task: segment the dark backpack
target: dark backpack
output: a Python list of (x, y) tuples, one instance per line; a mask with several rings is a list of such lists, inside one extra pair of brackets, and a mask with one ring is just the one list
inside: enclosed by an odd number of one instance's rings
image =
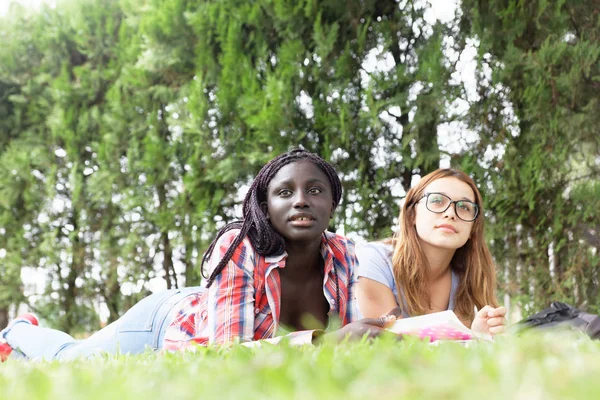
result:
[(584, 332), (593, 339), (600, 339), (600, 317), (597, 315), (586, 313), (568, 304), (560, 302), (553, 302), (549, 307), (517, 323), (514, 327), (517, 332), (521, 332), (530, 328), (546, 329), (556, 327), (569, 327)]

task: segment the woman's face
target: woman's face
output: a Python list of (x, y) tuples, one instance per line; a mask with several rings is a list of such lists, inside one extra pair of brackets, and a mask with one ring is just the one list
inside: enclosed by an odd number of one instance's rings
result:
[[(456, 213), (457, 208), (462, 216), (465, 220), (469, 212), (473, 212), (468, 203), (451, 204), (444, 212), (438, 213), (430, 211), (427, 207), (427, 197), (423, 197), (415, 206), (415, 225), (418, 237), (422, 244), (442, 249), (455, 250), (465, 245), (470, 236), (474, 223), (465, 221), (459, 218)], [(425, 187), (424, 194), (433, 193), (429, 197), (429, 209), (435, 209), (448, 200), (438, 194), (445, 195), (453, 201), (466, 200), (475, 204), (475, 194), (468, 184), (456, 178), (446, 177), (434, 181)]]
[(310, 161), (298, 161), (286, 165), (279, 170), (270, 182), (267, 189), (267, 195), (266, 212), (273, 227), (288, 241), (305, 241), (320, 240), (322, 233), (327, 229), (332, 214), (334, 210), (331, 184), (324, 172)]

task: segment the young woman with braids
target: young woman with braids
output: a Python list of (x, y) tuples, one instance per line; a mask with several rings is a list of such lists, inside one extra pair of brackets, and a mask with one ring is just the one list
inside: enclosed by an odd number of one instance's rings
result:
[[(15, 319), (0, 335), (0, 354), (30, 359), (69, 359), (91, 356), (98, 353), (141, 353), (146, 348), (176, 350), (198, 345), (267, 340), (276, 342), (282, 338), (276, 336), (280, 327), (295, 331), (287, 335), (292, 343), (312, 343), (315, 338), (328, 336), (338, 340), (350, 337), (376, 336), (396, 318), (389, 316), (355, 321), (357, 314), (354, 297), (354, 271), (356, 264), (353, 244), (347, 238), (325, 231), (341, 198), (341, 183), (333, 167), (316, 155), (302, 150), (294, 150), (277, 157), (264, 166), (255, 178), (243, 202), (243, 220), (226, 225), (216, 236), (203, 258), (203, 265), (208, 262), (210, 274), (205, 288), (195, 287), (167, 291), (151, 295), (134, 306), (121, 318), (85, 340), (77, 341), (64, 332), (38, 327), (35, 317), (28, 315)], [(326, 334), (322, 331), (312, 329), (316, 320), (320, 326), (327, 326), (331, 319), (339, 319), (343, 327)]]
[(473, 180), (463, 172), (453, 169), (440, 169), (425, 176), (407, 194), (399, 216), (399, 228), (395, 237), (382, 242), (369, 243), (356, 251), (361, 266), (358, 271), (357, 298), (360, 310), (364, 316), (375, 316), (396, 307), (400, 307), (403, 318), (447, 310), (453, 310), (466, 326), (481, 333), (496, 334), (503, 331), (506, 308), (498, 307), (495, 295), (495, 270), (490, 253), (484, 240), (484, 219), (481, 196)]

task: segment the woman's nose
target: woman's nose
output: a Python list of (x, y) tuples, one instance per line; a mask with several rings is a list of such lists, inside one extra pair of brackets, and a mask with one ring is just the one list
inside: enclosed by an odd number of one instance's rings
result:
[(306, 197), (306, 193), (299, 191), (296, 195), (294, 199), (294, 204), (293, 204), (295, 208), (303, 208), (308, 206), (308, 202)]
[(444, 213), (444, 216), (450, 218), (456, 219), (456, 208), (455, 210), (456, 203), (450, 203), (449, 207), (448, 207)]

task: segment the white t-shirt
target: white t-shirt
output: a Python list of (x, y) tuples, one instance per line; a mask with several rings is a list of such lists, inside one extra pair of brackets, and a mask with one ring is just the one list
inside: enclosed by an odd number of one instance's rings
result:
[[(391, 289), (396, 299), (398, 298), (398, 292), (396, 283), (394, 277), (392, 264), (393, 246), (380, 242), (371, 242), (356, 248), (356, 254), (359, 264), (357, 271), (357, 276), (371, 279), (386, 286)], [(452, 270), (450, 298), (448, 306), (448, 310), (454, 310), (455, 304), (455, 297), (459, 282), (459, 276)], [(402, 309), (403, 317), (410, 317), (406, 311), (406, 306), (397, 305)], [(404, 303), (404, 295), (402, 297)]]

